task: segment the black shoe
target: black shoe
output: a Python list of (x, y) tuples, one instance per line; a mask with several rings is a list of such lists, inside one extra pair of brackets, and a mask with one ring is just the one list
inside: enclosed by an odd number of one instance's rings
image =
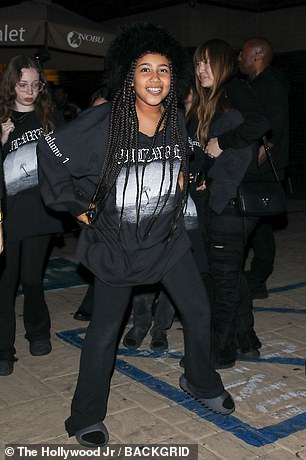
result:
[(188, 382), (183, 374), (180, 378), (179, 383), (181, 389), (187, 393), (195, 399), (201, 404), (213, 412), (223, 415), (228, 415), (235, 411), (235, 405), (234, 401), (229, 393), (224, 389), (222, 393), (218, 396), (213, 398), (203, 398), (197, 395), (196, 393)]
[(109, 435), (107, 430), (105, 426), (101, 421), (95, 424), (83, 429), (78, 430), (75, 434), (75, 436), (79, 444), (89, 447), (101, 447), (107, 445), (109, 439)]
[(255, 290), (251, 291), (252, 300), (253, 299), (263, 299), (268, 298), (269, 294), (265, 284), (259, 288)]
[(132, 327), (125, 336), (123, 340), (123, 344), (126, 348), (131, 349), (136, 349), (140, 347), (143, 341), (147, 334), (148, 330), (149, 329), (143, 330), (137, 327)]
[(242, 351), (238, 349), (237, 352), (237, 358), (239, 359), (246, 360), (260, 358), (260, 352), (259, 350), (254, 348), (255, 349), (250, 349), (247, 351)]
[(252, 272), (244, 272), (245, 277), (247, 281), (250, 293), (252, 299), (263, 299), (268, 298), (268, 291), (265, 282), (260, 280), (253, 275)]
[(14, 365), (14, 361), (8, 360), (0, 360), (0, 376), (7, 376), (13, 373)]
[(252, 328), (242, 335), (237, 334), (236, 343), (236, 348), (237, 358), (242, 360), (255, 359), (260, 357), (260, 353), (259, 349), (260, 349), (262, 345), (259, 339), (256, 334), (255, 330)]
[(167, 333), (163, 331), (158, 331), (152, 335), (152, 337), (150, 345), (151, 350), (155, 352), (162, 352), (168, 350), (169, 344), (168, 346)]
[(91, 317), (91, 314), (86, 312), (82, 310), (77, 310), (79, 311), (76, 311), (73, 317), (75, 319), (81, 321), (90, 321)]
[(215, 361), (214, 366), (214, 367), (216, 370), (223, 369), (227, 369), (231, 368), (235, 366), (236, 362), (235, 360), (230, 360), (232, 361)]
[(220, 348), (216, 346), (214, 350), (213, 359), (213, 364), (215, 369), (227, 369), (231, 368), (235, 366), (237, 357), (236, 348), (236, 343), (233, 341), (228, 341), (227, 348), (224, 348), (220, 349)]
[(50, 353), (52, 349), (52, 346), (50, 340), (46, 339), (44, 340), (38, 340), (30, 342), (29, 348), (31, 355), (36, 356), (41, 356), (46, 355)]

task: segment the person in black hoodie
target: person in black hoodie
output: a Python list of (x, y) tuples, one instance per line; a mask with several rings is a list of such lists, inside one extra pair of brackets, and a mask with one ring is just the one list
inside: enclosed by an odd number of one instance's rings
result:
[[(207, 295), (192, 255), (182, 213), (186, 201), (188, 181), (186, 134), (184, 115), (178, 112), (175, 88), (176, 75), (184, 70), (183, 49), (163, 28), (149, 24), (138, 24), (124, 28), (111, 44), (107, 59), (109, 71), (116, 91), (111, 103), (89, 109), (63, 129), (48, 134), (38, 145), (39, 172), (41, 192), (47, 205), (56, 210), (69, 210), (84, 226), (78, 240), (77, 257), (95, 276), (95, 306), (82, 348), (79, 376), (71, 407), (71, 415), (66, 421), (66, 429), (70, 437), (74, 435), (80, 444), (90, 446), (104, 446), (110, 438), (103, 422), (105, 417), (111, 377), (123, 320), (127, 309), (133, 286), (161, 282), (175, 303), (180, 313), (184, 330), (185, 350), (185, 372), (180, 379), (180, 386), (212, 411), (226, 415), (234, 410), (234, 402), (222, 383), (220, 375), (215, 371), (210, 360), (210, 309)], [(90, 203), (98, 182), (100, 187), (97, 199)]]
[(43, 283), (43, 276), (51, 235), (62, 230), (62, 226), (58, 216), (54, 217), (42, 202), (38, 185), (36, 146), (41, 135), (54, 127), (55, 121), (53, 106), (46, 82), (38, 63), (28, 56), (20, 55), (11, 59), (2, 77), (0, 89), (0, 108), (1, 140), (5, 186), (3, 227), (5, 242), (5, 249), (0, 261), (0, 290), (1, 294), (0, 313), (0, 375), (8, 375), (12, 373), (15, 359), (15, 301), (18, 284), (20, 279), (24, 295), (24, 324), (30, 352), (33, 356), (47, 355), (51, 350), (50, 333), (50, 319), (47, 305), (44, 298)]
[[(214, 39), (200, 45), (195, 52), (194, 59), (196, 78), (196, 97), (188, 115), (189, 119), (189, 131), (195, 156), (193, 164), (193, 174), (199, 174), (205, 181), (196, 188), (191, 187), (190, 192), (196, 204), (199, 224), (205, 235), (209, 261), (209, 270), (212, 286), (212, 318), (214, 363), (216, 368), (228, 368), (235, 364), (238, 348), (241, 354), (247, 354), (253, 349), (258, 357), (260, 344), (253, 327), (252, 304), (242, 270), (245, 248), (248, 236), (255, 226), (256, 218), (243, 218), (236, 207), (235, 199), (239, 184), (244, 180), (259, 180), (257, 164), (257, 141), (269, 128), (269, 123), (261, 113), (255, 97), (245, 83), (236, 78), (238, 65), (235, 53), (228, 43), (219, 39)], [(238, 311), (244, 306), (244, 324), (246, 328), (238, 341), (237, 334)]]

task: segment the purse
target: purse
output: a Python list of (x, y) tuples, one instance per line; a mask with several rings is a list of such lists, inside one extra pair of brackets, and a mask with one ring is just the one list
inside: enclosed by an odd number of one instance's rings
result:
[(263, 143), (267, 157), (267, 158), (272, 169), (275, 181), (252, 181), (244, 182), (239, 185), (236, 200), (236, 205), (242, 216), (249, 216), (260, 217), (277, 215), (283, 213), (286, 209), (286, 199), (284, 190), (276, 171), (272, 158), (270, 148), (265, 137), (263, 137)]

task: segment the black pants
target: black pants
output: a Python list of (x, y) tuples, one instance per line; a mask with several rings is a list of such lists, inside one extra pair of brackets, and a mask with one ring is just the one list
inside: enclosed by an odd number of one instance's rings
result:
[(213, 342), (215, 359), (218, 364), (223, 364), (234, 361), (236, 357), (237, 341), (236, 343), (239, 310), (243, 309), (243, 329), (246, 334), (253, 333), (253, 326), (254, 322), (252, 310), (252, 302), (248, 292), (248, 287), (243, 275), (243, 266), (245, 249), (248, 237), (256, 225), (257, 218), (242, 218), (232, 203), (219, 215), (210, 209), (207, 200), (202, 202), (201, 212), (205, 228), (213, 296), (212, 309)]
[[(148, 286), (138, 286), (133, 289), (131, 298), (133, 317), (133, 326), (145, 331), (145, 330), (149, 330), (153, 321), (153, 326), (151, 330), (151, 334), (166, 330), (171, 327), (175, 313), (175, 309), (167, 294), (163, 291), (159, 285), (152, 285)], [(93, 310), (94, 302), (94, 287), (93, 283), (90, 283), (78, 311), (86, 312), (91, 315)]]
[(155, 285), (143, 286), (138, 286), (133, 289), (132, 299), (133, 317), (133, 326), (144, 331), (148, 331), (151, 327), (150, 333), (153, 335), (171, 328), (175, 313), (175, 309), (167, 293), (159, 283)]
[(272, 218), (261, 218), (259, 221), (250, 239), (250, 245), (254, 251), (254, 255), (251, 264), (251, 272), (253, 277), (260, 283), (265, 283), (267, 279), (273, 271), (275, 255), (275, 240), (273, 232)]
[(1, 295), (0, 308), (0, 360), (13, 360), (16, 352), (14, 345), (15, 341), (16, 322), (15, 311), (15, 305), (16, 293), (19, 281), (19, 279), (22, 286), (24, 297), (24, 306), (23, 317), (25, 330), (26, 332), (25, 337), (30, 341), (45, 339), (50, 337), (50, 318), (47, 305), (44, 298), (43, 279), (46, 257), (50, 241), (50, 235), (44, 235), (26, 239), (19, 242), (9, 242), (5, 243), (4, 255), (0, 258), (0, 291)]
[[(251, 262), (250, 270), (252, 279), (259, 284), (267, 282), (268, 277), (273, 273), (276, 249), (274, 231), (285, 228), (288, 223), (287, 211), (279, 215), (263, 217), (259, 219), (255, 228), (250, 237), (249, 243), (249, 247), (253, 248), (254, 253)], [(282, 184), (286, 192), (287, 181), (283, 180)]]
[[(66, 421), (66, 428), (70, 436), (74, 435), (79, 429), (87, 427), (105, 418), (111, 377), (115, 359), (123, 321), (133, 287), (119, 287), (107, 285), (96, 278), (95, 283), (95, 304), (92, 319), (89, 325), (81, 354), (80, 369), (79, 376), (71, 408), (71, 415)], [(223, 385), (220, 377), (211, 364), (210, 308), (206, 291), (192, 255), (189, 250), (175, 266), (166, 273), (161, 282), (173, 300), (180, 314), (184, 332), (185, 360), (185, 374), (188, 381), (200, 392), (202, 397), (215, 397), (223, 392)]]

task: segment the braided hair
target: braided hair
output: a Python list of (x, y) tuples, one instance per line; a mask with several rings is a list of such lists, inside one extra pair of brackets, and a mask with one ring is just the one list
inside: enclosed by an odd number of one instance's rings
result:
[[(188, 179), (186, 146), (178, 126), (178, 115), (175, 82), (175, 75), (183, 65), (184, 50), (164, 29), (150, 24), (139, 24), (139, 25), (127, 27), (114, 41), (110, 48), (107, 60), (110, 74), (113, 78), (110, 83), (111, 88), (115, 91), (110, 114), (109, 131), (106, 160), (103, 165), (100, 198), (103, 206), (122, 169), (123, 163), (126, 167), (119, 227), (119, 235), (122, 224), (124, 209), (125, 198), (131, 166), (135, 164), (136, 182), (136, 232), (139, 227), (142, 195), (145, 170), (154, 148), (157, 136), (162, 125), (162, 143), (163, 147), (161, 156), (162, 166), (162, 175), (157, 202), (147, 225), (144, 237), (149, 236), (151, 229), (169, 201), (174, 183), (174, 172), (175, 148), (170, 149), (170, 158), (166, 149), (166, 133), (170, 128), (170, 140), (172, 148), (177, 144), (182, 157), (181, 164), (181, 170), (184, 178), (182, 195), (176, 204), (172, 225), (167, 239), (171, 237), (186, 201)], [(149, 150), (145, 156), (142, 168), (138, 168), (138, 134), (139, 128), (136, 110), (133, 82), (137, 59), (148, 53), (154, 53), (166, 56), (169, 60), (171, 81), (169, 93), (163, 102), (164, 110), (156, 127)], [(166, 165), (169, 161), (170, 180), (166, 195), (162, 197), (162, 192), (165, 180)], [(120, 151), (125, 153), (124, 161), (120, 161)], [(125, 53), (125, 49), (129, 49), (129, 56)]]

